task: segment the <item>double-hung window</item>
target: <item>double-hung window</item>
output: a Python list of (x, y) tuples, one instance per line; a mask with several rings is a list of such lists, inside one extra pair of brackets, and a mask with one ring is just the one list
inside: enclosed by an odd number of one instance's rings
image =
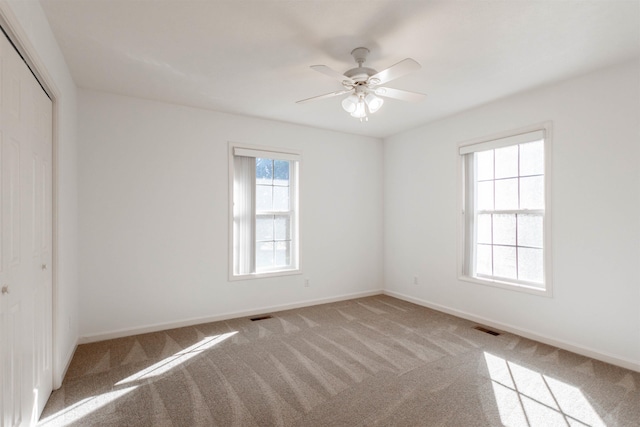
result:
[(463, 192), (462, 227), (463, 231), (462, 278), (502, 287), (515, 288), (539, 294), (550, 295), (550, 227), (548, 213), (549, 126), (495, 139), (479, 141), (459, 146), (463, 172)]
[(258, 149), (230, 144), (231, 162), (230, 166), (232, 179), (231, 193), (232, 237), (231, 278), (255, 277), (263, 275), (275, 275), (295, 273), (299, 271), (298, 181), (300, 157), (299, 153), (280, 151), (273, 149)]

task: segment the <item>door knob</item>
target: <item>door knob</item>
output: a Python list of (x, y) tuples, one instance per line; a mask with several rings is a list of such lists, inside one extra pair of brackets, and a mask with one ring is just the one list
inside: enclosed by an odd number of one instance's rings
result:
[(2, 286), (1, 291), (2, 294), (8, 294), (9, 292), (9, 288), (6, 284), (5, 286)]
[(41, 268), (43, 269), (41, 270), (46, 270), (47, 268), (47, 264), (42, 264)]

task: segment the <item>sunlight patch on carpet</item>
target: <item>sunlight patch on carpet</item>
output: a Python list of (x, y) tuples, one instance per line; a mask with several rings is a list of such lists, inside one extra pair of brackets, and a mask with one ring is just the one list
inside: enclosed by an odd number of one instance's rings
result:
[(132, 386), (90, 397), (84, 399), (40, 421), (40, 426), (63, 426), (71, 424), (80, 420), (90, 414), (110, 404), (120, 398), (136, 389), (139, 386)]
[(522, 366), (489, 353), (485, 352), (484, 357), (492, 383), (495, 398), (502, 423), (506, 426), (520, 426), (524, 425), (535, 426), (570, 425), (606, 426), (603, 421), (579, 388)]
[(116, 383), (117, 386), (144, 380), (160, 376), (164, 374), (183, 363), (238, 333), (235, 331), (224, 334), (207, 337), (195, 344), (178, 352), (173, 355), (162, 360)]

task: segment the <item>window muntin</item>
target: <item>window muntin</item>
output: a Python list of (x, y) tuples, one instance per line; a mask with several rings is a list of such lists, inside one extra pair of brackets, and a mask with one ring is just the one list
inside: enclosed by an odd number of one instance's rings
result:
[(232, 243), (231, 278), (255, 277), (273, 274), (287, 274), (299, 271), (298, 248), (298, 216), (297, 189), (299, 162), (299, 154), (231, 146), (232, 181)]
[(545, 146), (545, 131), (536, 131), (499, 139), (461, 146), (459, 151), (464, 160), (464, 227), (463, 276), (481, 281), (522, 287), (540, 291), (547, 291), (547, 256), (548, 246), (546, 217)]

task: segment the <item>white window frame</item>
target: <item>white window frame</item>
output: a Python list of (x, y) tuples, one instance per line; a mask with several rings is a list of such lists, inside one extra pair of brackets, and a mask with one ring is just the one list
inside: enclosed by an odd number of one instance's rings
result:
[[(546, 122), (460, 143), (455, 150), (458, 161), (459, 179), (458, 211), (460, 215), (458, 230), (458, 240), (459, 244), (457, 270), (459, 279), (468, 282), (549, 297), (553, 296), (552, 264), (551, 201), (552, 141), (552, 122)], [(543, 244), (544, 280), (543, 287), (528, 284), (523, 282), (504, 280), (493, 278), (472, 276), (466, 270), (473, 249), (468, 245), (467, 238), (466, 192), (467, 183), (465, 157), (467, 153), (506, 146), (515, 145), (525, 141), (521, 140), (523, 136), (536, 132), (542, 132), (544, 136), (544, 171), (545, 207), (544, 211)], [(480, 146), (483, 150), (477, 150)]]
[[(251, 145), (233, 142), (228, 142), (229, 164), (229, 207), (228, 214), (229, 220), (228, 227), (229, 247), (228, 251), (229, 265), (228, 275), (229, 281), (233, 281), (262, 278), (302, 274), (300, 256), (300, 172), (302, 160), (302, 155), (300, 151), (284, 148)], [(280, 215), (284, 214), (290, 215), (291, 251), (292, 268), (268, 270), (246, 274), (234, 274), (234, 179), (235, 175), (234, 164), (235, 155), (293, 161), (294, 170), (291, 171), (291, 180), (290, 184), (291, 194), (291, 207), (289, 211), (273, 213)], [(255, 246), (255, 220), (258, 215), (254, 208), (253, 223), (254, 234), (252, 240)]]

